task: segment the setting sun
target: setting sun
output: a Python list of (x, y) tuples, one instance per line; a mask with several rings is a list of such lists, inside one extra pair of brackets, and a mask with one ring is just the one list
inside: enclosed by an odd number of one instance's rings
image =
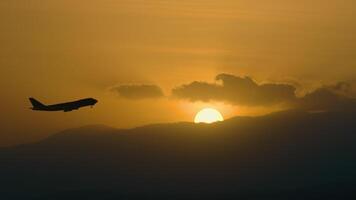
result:
[(223, 118), (223, 117), (220, 112), (215, 109), (211, 108), (207, 108), (203, 109), (196, 114), (194, 121), (196, 123), (212, 123), (225, 120)]

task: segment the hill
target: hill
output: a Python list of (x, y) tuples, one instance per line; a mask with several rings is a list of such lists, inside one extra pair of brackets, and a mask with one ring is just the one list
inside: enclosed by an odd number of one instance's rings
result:
[(356, 183), (356, 112), (336, 112), (310, 113), (295, 111), (286, 111), (259, 117), (238, 117), (214, 124), (203, 124), (183, 123), (150, 125), (131, 129), (123, 130), (102, 126), (91, 126), (67, 130), (35, 143), (0, 149), (0, 159), (1, 195), (6, 199), (343, 199), (355, 197), (354, 187)]

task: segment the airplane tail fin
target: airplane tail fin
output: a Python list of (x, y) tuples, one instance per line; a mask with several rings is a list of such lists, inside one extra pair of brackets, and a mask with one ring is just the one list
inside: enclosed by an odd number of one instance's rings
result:
[(29, 98), (30, 101), (34, 109), (35, 108), (41, 108), (46, 107), (46, 106), (37, 100), (31, 97), (32, 98)]

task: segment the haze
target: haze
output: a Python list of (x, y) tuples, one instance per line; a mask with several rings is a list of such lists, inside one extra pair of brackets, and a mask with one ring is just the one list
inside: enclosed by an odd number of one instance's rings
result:
[[(37, 140), (63, 129), (91, 124), (103, 124), (121, 128), (125, 128), (160, 122), (193, 121), (195, 114), (204, 107), (209, 106), (217, 109), (227, 118), (238, 115), (259, 115), (286, 108), (284, 104), (271, 104), (267, 101), (250, 103), (250, 98), (247, 102), (235, 101), (235, 96), (228, 95), (215, 98), (205, 96), (193, 97), (184, 91), (177, 96), (171, 91), (196, 81), (215, 84), (214, 78), (219, 74), (225, 73), (238, 77), (250, 76), (259, 85), (266, 83), (288, 84), (293, 86), (297, 97), (301, 97), (316, 89), (343, 81), (353, 85), (356, 78), (356, 40), (355, 1), (349, 0), (312, 1), (302, 0), (298, 1), (282, 0), (261, 1), (255, 0), (171, 0), (159, 1), (137, 0), (53, 0), (49, 1), (39, 0), (24, 1), (16, 0), (1, 0), (0, 5), (0, 54), (1, 122), (0, 145), (16, 144)], [(90, 97), (99, 99), (98, 105), (93, 109), (87, 108), (68, 113), (43, 113), (31, 111), (28, 99), (31, 95), (48, 104)], [(354, 89), (350, 85), (347, 96), (354, 97)], [(196, 94), (206, 94), (200, 91)]]

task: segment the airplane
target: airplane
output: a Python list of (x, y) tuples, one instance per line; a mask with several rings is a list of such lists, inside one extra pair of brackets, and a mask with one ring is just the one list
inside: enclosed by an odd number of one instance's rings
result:
[(29, 109), (31, 109), (37, 111), (61, 111), (68, 112), (70, 111), (79, 109), (81, 107), (90, 106), (92, 107), (99, 101), (93, 98), (88, 98), (82, 99), (75, 101), (63, 103), (56, 104), (50, 105), (46, 105), (31, 97), (29, 99), (33, 107)]

